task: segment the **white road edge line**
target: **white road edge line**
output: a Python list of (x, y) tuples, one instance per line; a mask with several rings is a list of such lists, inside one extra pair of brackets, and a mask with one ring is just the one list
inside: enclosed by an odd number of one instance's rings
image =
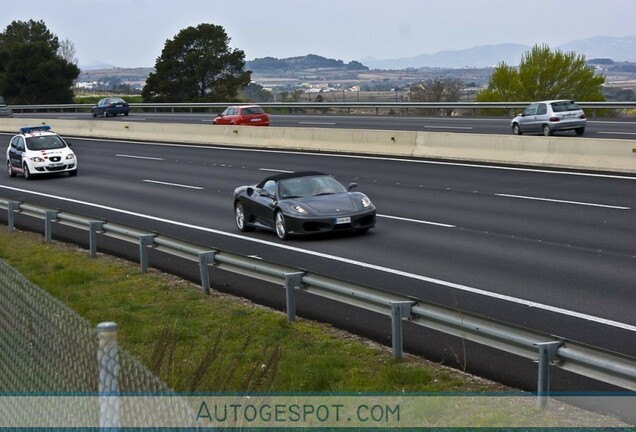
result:
[(629, 210), (632, 208), (628, 207), (619, 206), (600, 204), (572, 201), (552, 199), (537, 197), (515, 195), (496, 193), (495, 196), (521, 199), (543, 201), (568, 204), (587, 206), (607, 208), (613, 209), (624, 210)]
[(203, 187), (186, 185), (166, 182), (153, 180), (146, 179), (141, 181), (156, 184), (185, 188), (192, 189), (203, 190), (204, 188)]
[(393, 274), (408, 278), (451, 288), (530, 307), (581, 319), (633, 332), (636, 332), (636, 326), (578, 312), (518, 298), (491, 292), (476, 288), (389, 268), (345, 258), (335, 256), (259, 239), (251, 238), (246, 236), (203, 227), (134, 212), (68, 198), (1, 185), (0, 188), (46, 197), (116, 212), (146, 219), (188, 228), (270, 246), (341, 262), (365, 268)]

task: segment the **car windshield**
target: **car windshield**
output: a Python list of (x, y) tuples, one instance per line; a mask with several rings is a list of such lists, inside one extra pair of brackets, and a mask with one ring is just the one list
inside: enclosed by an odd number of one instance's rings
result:
[(323, 195), (328, 195), (338, 193), (344, 193), (348, 191), (343, 185), (333, 178), (329, 176), (311, 176), (309, 177), (300, 177), (281, 180), (278, 184), (278, 194), (281, 199), (296, 198)]
[(576, 111), (580, 110), (580, 108), (577, 104), (572, 101), (561, 101), (559, 102), (553, 102), (551, 105), (554, 112)]
[(55, 135), (46, 135), (42, 136), (32, 137), (26, 139), (26, 145), (29, 150), (45, 150), (65, 148), (66, 145), (59, 136)]
[(243, 113), (244, 115), (255, 114), (260, 114), (264, 113), (264, 110), (260, 107), (249, 107), (243, 109)]

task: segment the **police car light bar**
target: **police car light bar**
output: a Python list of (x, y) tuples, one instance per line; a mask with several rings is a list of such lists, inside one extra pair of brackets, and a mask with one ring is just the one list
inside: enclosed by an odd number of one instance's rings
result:
[(24, 127), (20, 128), (20, 133), (25, 134), (27, 134), (35, 132), (43, 132), (51, 130), (51, 126), (47, 125), (44, 125), (40, 126)]

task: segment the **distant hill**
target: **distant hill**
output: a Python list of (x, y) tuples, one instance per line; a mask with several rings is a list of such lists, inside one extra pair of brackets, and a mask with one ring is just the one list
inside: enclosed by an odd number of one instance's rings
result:
[(246, 62), (246, 68), (255, 73), (264, 73), (276, 71), (283, 71), (288, 72), (292, 71), (313, 70), (323, 70), (327, 69), (334, 70), (368, 70), (368, 67), (357, 61), (353, 61), (345, 64), (342, 60), (331, 59), (312, 54), (308, 55), (283, 59), (279, 59), (272, 57), (259, 58)]
[[(490, 67), (495, 66), (502, 61), (510, 65), (518, 65), (523, 54), (531, 49), (531, 46), (519, 44), (499, 44), (479, 46), (461, 50), (443, 51), (433, 54), (425, 54), (414, 57), (381, 60), (374, 58), (362, 58), (361, 62), (373, 69), (394, 70), (429, 67), (440, 68)], [(584, 55), (588, 58), (610, 58), (616, 61), (623, 61), (636, 62), (636, 36), (629, 36), (625, 37), (596, 37), (574, 41), (553, 48), (557, 48), (567, 52), (572, 51)]]

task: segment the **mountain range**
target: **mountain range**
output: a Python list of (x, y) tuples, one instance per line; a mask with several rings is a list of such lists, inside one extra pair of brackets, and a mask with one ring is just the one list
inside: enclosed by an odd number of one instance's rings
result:
[[(372, 69), (397, 70), (412, 68), (432, 67), (449, 68), (470, 68), (493, 67), (503, 61), (509, 65), (518, 65), (523, 54), (533, 48), (527, 45), (503, 43), (503, 44), (478, 46), (461, 50), (442, 51), (432, 54), (424, 54), (412, 57), (380, 60), (372, 57), (357, 60)], [(632, 36), (618, 37), (599, 36), (570, 42), (556, 47), (550, 47), (553, 49), (557, 48), (565, 52), (572, 52), (585, 55), (587, 60), (595, 58), (608, 58), (618, 62), (636, 62), (636, 35)]]
[[(379, 59), (371, 57), (363, 58), (345, 65), (340, 61), (332, 60), (340, 63), (341, 66), (350, 68), (357, 65), (372, 69), (387, 70), (401, 70), (411, 68), (481, 68), (494, 67), (502, 61), (509, 65), (518, 65), (523, 54), (529, 51), (532, 47), (527, 45), (519, 44), (501, 43), (503, 44), (477, 46), (461, 50), (452, 50), (442, 51), (432, 54), (424, 54), (412, 57), (389, 59)], [(599, 36), (570, 42), (556, 47), (551, 47), (567, 52), (573, 51), (578, 54), (584, 54), (587, 60), (599, 58), (610, 59), (616, 62), (636, 62), (636, 35), (632, 36), (618, 37)], [(95, 62), (79, 66), (81, 70), (116, 69), (118, 67), (99, 62)], [(279, 59), (268, 57), (263, 59), (256, 59), (247, 62), (255, 65), (266, 61), (270, 63)], [(322, 59), (320, 56), (312, 56)]]

